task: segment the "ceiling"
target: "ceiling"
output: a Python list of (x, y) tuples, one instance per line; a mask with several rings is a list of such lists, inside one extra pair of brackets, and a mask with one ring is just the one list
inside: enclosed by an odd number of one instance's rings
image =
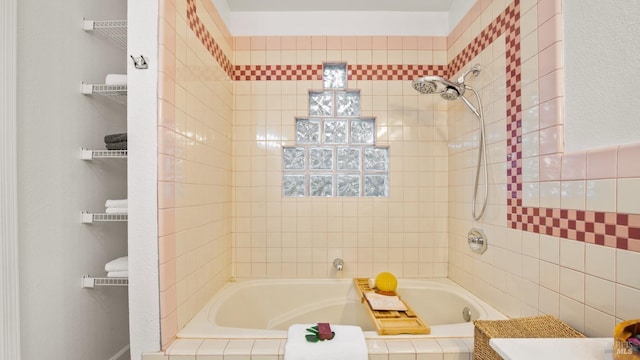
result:
[(346, 11), (393, 11), (416, 12), (448, 12), (455, 0), (226, 0), (229, 8), (232, 12), (241, 11)]

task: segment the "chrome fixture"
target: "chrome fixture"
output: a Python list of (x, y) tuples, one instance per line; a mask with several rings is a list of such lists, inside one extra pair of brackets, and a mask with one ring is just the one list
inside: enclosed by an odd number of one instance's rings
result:
[[(477, 91), (464, 83), (468, 75), (478, 76), (481, 70), (478, 63), (466, 71), (454, 82), (439, 76), (425, 76), (413, 80), (412, 85), (414, 89), (422, 94), (439, 94), (444, 100), (452, 100), (461, 99), (464, 103), (478, 118), (480, 131), (480, 140), (477, 164), (476, 168), (475, 181), (472, 203), (472, 216), (474, 220), (480, 220), (484, 214), (487, 205), (488, 189), (488, 183), (485, 128), (482, 103)], [(482, 207), (477, 211), (477, 202), (480, 172), (482, 162), (484, 164), (483, 169), (484, 175), (483, 200)], [(474, 95), (478, 104), (477, 109), (467, 98), (463, 96), (466, 90), (471, 91)]]
[(337, 258), (333, 260), (333, 265), (337, 271), (342, 271), (344, 262), (343, 261), (341, 258)]
[(487, 248), (487, 242), (486, 237), (482, 231), (478, 229), (471, 229), (468, 233), (468, 243), (471, 250), (477, 253), (482, 254)]
[(472, 313), (470, 308), (468, 307), (464, 307), (462, 312), (463, 320), (466, 322), (470, 322), (472, 317)]

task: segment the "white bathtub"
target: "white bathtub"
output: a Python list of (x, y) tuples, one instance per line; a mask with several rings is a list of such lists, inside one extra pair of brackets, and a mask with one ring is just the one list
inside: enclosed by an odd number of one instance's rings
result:
[[(307, 323), (328, 322), (332, 324), (355, 325), (362, 327), (367, 338), (385, 338), (390, 336), (378, 336), (358, 295), (351, 279), (263, 279), (231, 282), (224, 286), (207, 304), (178, 334), (177, 338), (196, 338), (200, 339), (223, 338), (285, 338), (289, 325), (296, 323)], [(431, 335), (394, 335), (390, 337), (473, 337), (473, 324), (463, 320), (463, 310), (466, 306), (471, 309), (472, 319), (504, 319), (505, 316), (466, 290), (448, 279), (431, 279), (427, 280), (399, 279), (397, 292), (431, 328)]]

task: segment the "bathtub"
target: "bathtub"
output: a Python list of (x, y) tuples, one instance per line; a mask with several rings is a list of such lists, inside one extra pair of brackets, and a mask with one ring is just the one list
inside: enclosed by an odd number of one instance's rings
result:
[[(328, 322), (333, 324), (358, 325), (363, 329), (366, 338), (386, 338), (391, 336), (379, 336), (376, 331), (360, 299), (351, 279), (262, 279), (228, 282), (178, 334), (178, 338), (204, 339), (221, 338), (226, 339), (249, 338), (257, 339), (274, 338), (286, 338), (287, 330), (290, 325), (296, 323), (307, 323)], [(399, 279), (397, 292), (431, 328), (431, 335), (392, 335), (393, 338), (406, 337), (473, 337), (473, 323), (463, 320), (463, 308), (468, 307), (471, 311), (471, 321), (477, 319), (505, 319), (504, 315), (460, 286), (447, 279)]]

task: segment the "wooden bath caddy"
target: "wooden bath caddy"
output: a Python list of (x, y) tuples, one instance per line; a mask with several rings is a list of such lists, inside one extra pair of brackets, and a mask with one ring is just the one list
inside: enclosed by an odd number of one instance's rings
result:
[(379, 335), (417, 334), (430, 334), (430, 328), (426, 322), (421, 319), (405, 301), (398, 296), (407, 309), (406, 311), (373, 310), (369, 303), (365, 297), (365, 292), (375, 292), (369, 286), (367, 278), (354, 278), (354, 284), (359, 294), (360, 298), (375, 326)]

